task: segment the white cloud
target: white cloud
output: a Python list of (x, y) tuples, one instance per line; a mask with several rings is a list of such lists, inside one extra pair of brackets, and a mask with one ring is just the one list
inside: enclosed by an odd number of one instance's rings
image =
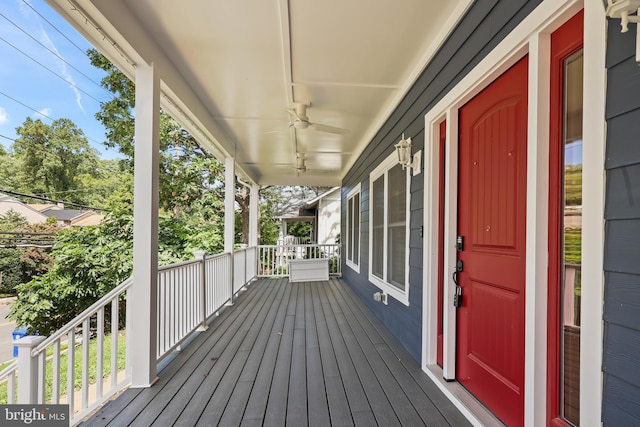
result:
[(0, 107), (0, 125), (7, 123), (9, 119), (8, 120), (8, 115), (6, 111), (3, 107)]
[(83, 113), (85, 112), (84, 108), (82, 104), (82, 97), (80, 92), (76, 86), (75, 82), (72, 75), (70, 73), (67, 68), (67, 64), (53, 42), (49, 37), (49, 36), (42, 26), (40, 26), (43, 44), (48, 47), (52, 51), (56, 54), (50, 54), (54, 57), (57, 66), (61, 74), (68, 83), (69, 83), (70, 87), (75, 94), (76, 99), (76, 103), (80, 109)]

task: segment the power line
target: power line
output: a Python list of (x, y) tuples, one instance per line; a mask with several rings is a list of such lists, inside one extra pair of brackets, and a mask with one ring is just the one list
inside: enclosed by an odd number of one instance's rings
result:
[(92, 83), (109, 94), (110, 96), (114, 95), (108, 91), (102, 86), (72, 64), (69, 62), (58, 53), (45, 45), (45, 44), (38, 40), (6, 16), (0, 12), (0, 16), (2, 17), (19, 30), (23, 33), (59, 59), (83, 76)]
[(103, 211), (107, 209), (102, 208), (89, 206), (75, 203), (62, 201), (48, 198), (40, 196), (21, 193), (3, 189), (0, 189), (0, 193), (3, 193), (11, 195), (46, 201), (57, 203), (62, 203), (66, 205), (74, 206), (86, 209)]
[(70, 82), (62, 76), (57, 73), (46, 66), (28, 54), (5, 39), (0, 36), (0, 40), (4, 42), (19, 52), (23, 55), (42, 67), (43, 68), (62, 80), (70, 86), (78, 90), (97, 102), (100, 103), (102, 102), (90, 94), (73, 83)]
[(62, 191), (53, 191), (41, 193), (36, 194), (38, 195), (44, 196), (46, 195), (59, 194), (78, 193), (95, 191), (100, 190), (107, 190), (115, 188), (115, 186), (111, 185), (113, 186), (94, 187), (83, 189), (70, 190)]
[[(0, 90), (0, 95), (2, 95), (17, 103), (26, 108), (47, 119), (51, 120), (52, 122), (57, 119), (52, 118), (41, 112), (32, 107), (31, 107), (15, 98), (1, 91)], [(88, 140), (100, 145), (104, 144), (90, 137), (85, 134), (84, 136)], [(3, 137), (10, 140), (15, 141), (15, 139), (4, 136)]]
[(26, 5), (42, 19), (46, 22), (55, 30), (67, 40), (75, 47), (81, 52), (86, 54), (86, 51), (85, 51), (74, 42), (60, 30), (46, 18), (34, 8), (33, 7), (30, 3), (25, 0), (21, 1)]
[(33, 108), (27, 105), (13, 97), (4, 93), (0, 91), (0, 95), (2, 95), (21, 105), (26, 108), (52, 121), (56, 120), (52, 118)]

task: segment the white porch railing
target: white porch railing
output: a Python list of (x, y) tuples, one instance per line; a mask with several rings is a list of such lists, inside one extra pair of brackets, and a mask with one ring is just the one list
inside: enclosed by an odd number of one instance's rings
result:
[[(4, 378), (8, 378), (7, 403), (60, 404), (69, 404), (72, 419), (79, 419), (125, 386), (130, 378), (130, 371), (118, 367), (119, 336), (126, 332), (126, 325), (130, 318), (127, 297), (133, 282), (130, 277), (66, 325), (47, 338), (38, 336), (29, 336), (18, 341), (18, 360), (0, 373), (0, 383)], [(107, 366), (105, 366), (105, 340), (110, 351)], [(91, 346), (95, 349), (95, 359), (91, 360)], [(110, 332), (110, 339), (105, 331)], [(92, 377), (99, 380), (90, 381)]]
[[(42, 404), (70, 404), (71, 426), (130, 383), (129, 328), (132, 318), (129, 294), (133, 281), (130, 277), (49, 338), (29, 336), (16, 342), (19, 351), (18, 360), (0, 372), (0, 383), (7, 382), (7, 403)], [(158, 318), (156, 361), (162, 360), (199, 328), (203, 327), (240, 290), (256, 277), (256, 247), (235, 252), (234, 256), (228, 253), (206, 256), (203, 251), (193, 260), (160, 267), (158, 273), (157, 312)], [(125, 351), (124, 366), (117, 356)]]
[[(128, 384), (131, 380), (128, 331), (133, 318), (129, 292), (134, 283), (130, 277), (49, 338), (29, 336), (18, 341), (18, 360), (0, 372), (0, 385), (5, 381), (8, 394), (6, 403), (41, 404), (69, 404), (72, 426)], [(287, 276), (288, 261), (292, 259), (328, 258), (330, 275), (341, 275), (339, 245), (273, 245), (247, 248), (230, 253), (206, 256), (204, 252), (196, 253), (196, 259), (161, 267), (158, 272), (157, 313), (157, 361), (162, 360), (197, 330), (206, 328), (207, 322), (244, 287), (256, 277)], [(122, 365), (122, 351), (125, 355)]]
[(284, 277), (289, 275), (288, 266), (288, 261), (295, 259), (308, 259), (327, 258), (329, 262), (329, 274), (333, 276), (341, 276), (341, 269), (340, 248), (340, 244), (289, 244), (285, 245), (264, 245), (258, 246), (258, 269), (257, 273), (258, 277)]
[(257, 250), (256, 246), (234, 251), (234, 294), (238, 292), (244, 285), (249, 280), (257, 276), (257, 257), (256, 259)]

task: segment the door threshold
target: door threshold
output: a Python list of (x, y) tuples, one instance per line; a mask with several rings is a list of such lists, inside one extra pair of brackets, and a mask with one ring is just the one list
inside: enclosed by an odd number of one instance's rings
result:
[(443, 372), (441, 367), (437, 365), (429, 365), (424, 368), (425, 373), (429, 376), (440, 389), (473, 425), (479, 427), (505, 427), (505, 425), (498, 419), (481, 403), (468, 391), (456, 381), (446, 381), (443, 377)]

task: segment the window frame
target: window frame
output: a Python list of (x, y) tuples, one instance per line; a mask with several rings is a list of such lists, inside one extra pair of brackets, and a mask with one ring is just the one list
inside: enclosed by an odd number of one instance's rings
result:
[[(370, 173), (369, 180), (369, 252), (368, 256), (369, 266), (368, 280), (377, 287), (385, 294), (392, 297), (405, 305), (409, 306), (409, 292), (410, 288), (409, 277), (409, 256), (410, 222), (411, 182), (410, 168), (405, 168), (404, 172), (405, 176), (406, 194), (405, 219), (405, 246), (404, 261), (405, 265), (404, 278), (404, 290), (400, 289), (389, 281), (388, 262), (389, 230), (388, 217), (388, 196), (389, 194), (388, 171), (398, 164), (397, 154), (394, 152), (386, 158)], [(373, 192), (373, 183), (383, 176), (384, 194), (383, 214), (384, 232), (382, 254), (382, 279), (378, 277), (373, 273), (374, 269), (374, 255), (373, 251), (374, 237), (373, 211), (375, 202), (375, 196)]]
[[(358, 273), (360, 272), (361, 255), (362, 255), (361, 245), (362, 241), (361, 237), (362, 233), (362, 204), (361, 185), (359, 182), (353, 189), (348, 192), (346, 199), (346, 232), (345, 253), (346, 265)], [(357, 237), (357, 263), (352, 260), (354, 259), (349, 259), (349, 256), (352, 243), (352, 238)], [(358, 209), (354, 212), (357, 216), (350, 217), (351, 201), (358, 195)], [(351, 234), (354, 228), (355, 220), (359, 224), (357, 236), (352, 236)], [(353, 225), (350, 221), (351, 218), (354, 222)]]

